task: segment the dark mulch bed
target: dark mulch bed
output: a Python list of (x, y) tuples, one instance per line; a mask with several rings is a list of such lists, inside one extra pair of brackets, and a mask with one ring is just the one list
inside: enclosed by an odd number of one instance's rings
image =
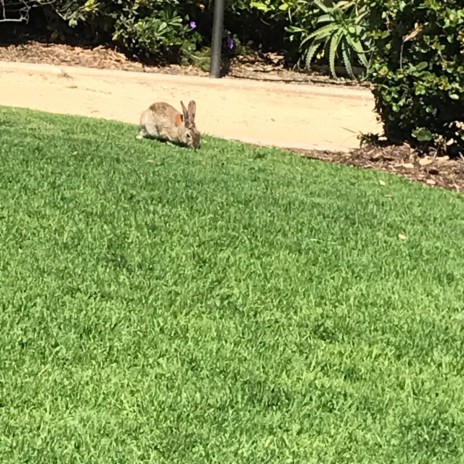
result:
[(341, 164), (345, 164), (364, 168), (382, 170), (397, 175), (431, 186), (439, 187), (460, 192), (464, 190), (464, 162), (463, 158), (451, 159), (446, 156), (424, 156), (419, 154), (408, 145), (396, 145), (366, 144), (360, 148), (347, 153), (309, 150), (292, 149), (291, 151), (306, 157)]

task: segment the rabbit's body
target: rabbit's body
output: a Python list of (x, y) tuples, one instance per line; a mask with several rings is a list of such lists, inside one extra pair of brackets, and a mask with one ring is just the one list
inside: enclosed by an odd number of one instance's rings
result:
[(182, 102), (181, 103), (183, 114), (182, 114), (169, 104), (164, 102), (153, 103), (147, 110), (142, 113), (140, 120), (140, 128), (138, 138), (152, 137), (163, 141), (167, 141), (193, 148), (200, 148), (200, 134), (195, 125), (195, 117), (196, 105), (194, 101), (190, 101), (187, 110)]

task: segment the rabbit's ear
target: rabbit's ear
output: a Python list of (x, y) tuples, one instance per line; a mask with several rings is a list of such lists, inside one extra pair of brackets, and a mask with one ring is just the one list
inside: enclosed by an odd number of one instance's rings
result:
[(189, 120), (189, 114), (183, 102), (181, 100), (181, 104), (183, 115), (183, 119), (185, 127), (188, 124)]
[(192, 100), (192, 101), (189, 102), (188, 109), (188, 119), (189, 123), (193, 125), (195, 122), (196, 106), (196, 102)]

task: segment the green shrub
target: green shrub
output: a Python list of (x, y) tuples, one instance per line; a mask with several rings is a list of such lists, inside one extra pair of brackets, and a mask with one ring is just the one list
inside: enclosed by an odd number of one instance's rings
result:
[[(110, 42), (141, 59), (154, 58), (159, 61), (165, 60), (183, 62), (197, 52), (203, 53), (210, 47), (214, 2), (210, 0), (115, 0), (55, 0), (45, 7), (47, 21), (44, 25), (54, 36), (66, 41), (71, 36), (97, 43)], [(308, 52), (312, 44), (307, 37), (318, 28), (318, 24), (327, 15), (314, 0), (235, 0), (226, 2), (224, 44), (224, 50), (230, 52), (230, 38), (232, 37), (238, 51), (277, 51), (283, 53), (288, 64), (302, 63), (308, 67), (311, 63)], [(343, 32), (343, 38), (339, 35), (332, 41), (332, 45), (341, 37), (340, 44), (347, 70), (356, 58), (352, 44), (356, 41), (351, 30), (350, 21), (354, 20), (354, 8), (350, 8), (347, 28), (336, 27)], [(328, 54), (319, 53), (318, 61), (327, 62)], [(332, 7), (335, 2), (328, 0), (324, 3)], [(332, 9), (336, 14), (340, 11), (339, 7)], [(350, 62), (346, 64), (347, 57)]]
[[(105, 1), (89, 0), (56, 0), (44, 7), (47, 22), (42, 26), (65, 42), (71, 35), (96, 43), (109, 42), (140, 58), (154, 58), (159, 61), (165, 60), (182, 62), (196, 51), (204, 52), (210, 46), (214, 4), (213, 0), (127, 0)], [(291, 50), (288, 54), (293, 59), (298, 51), (291, 42), (287, 48), (283, 43), (286, 39), (285, 28), (289, 19), (287, 11), (292, 3), (297, 4), (302, 0), (265, 0), (267, 5), (249, 0), (226, 1), (224, 41), (224, 51), (229, 53), (241, 45), (242, 50), (271, 51), (280, 51)]]
[(453, 155), (464, 152), (464, 11), (462, 0), (363, 0), (369, 11), (368, 19), (369, 31), (375, 47), (369, 80), (373, 83), (376, 109), (384, 125), (385, 135), (393, 142), (409, 142), (427, 149), (431, 147)]
[[(188, 1), (174, 0), (159, 0), (155, 2), (148, 0), (123, 0), (100, 2), (93, 0), (58, 0), (48, 6), (62, 18), (72, 27), (80, 26), (88, 31), (96, 40), (107, 39), (120, 46), (131, 53), (144, 57), (169, 58), (176, 60), (181, 49), (189, 49), (195, 48), (200, 38), (198, 34), (191, 25), (190, 19), (194, 12), (199, 6), (192, 0)], [(55, 28), (60, 28), (60, 24), (54, 23)]]
[(307, 22), (300, 22), (296, 25), (288, 26), (287, 31), (300, 40), (299, 48), (307, 69), (309, 69), (314, 58), (321, 57), (328, 61), (332, 75), (336, 77), (335, 65), (342, 61), (349, 76), (355, 77), (352, 65), (356, 64), (368, 69), (368, 60), (366, 54), (368, 48), (368, 39), (365, 27), (365, 17), (368, 11), (356, 0), (328, 1), (324, 2), (315, 0), (312, 5), (318, 9), (306, 9), (306, 17), (313, 21), (309, 28)]

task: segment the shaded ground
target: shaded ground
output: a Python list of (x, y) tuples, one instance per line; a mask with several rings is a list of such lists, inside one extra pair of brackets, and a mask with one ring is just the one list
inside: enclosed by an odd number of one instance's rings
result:
[[(337, 95), (332, 102), (315, 101), (314, 106), (329, 108), (325, 119), (320, 112), (308, 122), (303, 120), (303, 113), (316, 109), (309, 107), (301, 95), (301, 114), (284, 113), (280, 122), (278, 113), (267, 120), (259, 121), (259, 107), (255, 111), (245, 111), (233, 98), (229, 104), (235, 103), (237, 118), (231, 121), (224, 117), (204, 114), (204, 122), (208, 121), (209, 133), (226, 137), (231, 124), (245, 127), (258, 121), (255, 138), (242, 131), (231, 137), (252, 143), (271, 144), (292, 147), (291, 150), (308, 157), (339, 163), (383, 170), (427, 184), (460, 191), (464, 190), (464, 164), (462, 159), (453, 160), (446, 158), (420, 157), (408, 146), (382, 146), (366, 145), (360, 148), (355, 148), (356, 132), (371, 132), (375, 126), (371, 115), (361, 119), (361, 111), (367, 114), (368, 108), (347, 109)], [(0, 61), (15, 62), (44, 63), (57, 65), (82, 66), (90, 68), (135, 71), (153, 74), (197, 76), (202, 78), (208, 73), (192, 66), (179, 66), (173, 65), (164, 67), (148, 66), (130, 60), (123, 54), (103, 46), (91, 48), (58, 44), (48, 44), (32, 41), (24, 44), (0, 44)], [(301, 73), (284, 69), (281, 58), (277, 55), (254, 55), (238, 57), (232, 62), (227, 82), (232, 82), (233, 78), (244, 78), (248, 80), (281, 83), (301, 84), (301, 88), (330, 85), (336, 94), (337, 87), (362, 87), (343, 79), (337, 81), (320, 75)], [(359, 119), (358, 130), (348, 129), (347, 138), (336, 133), (337, 124), (341, 135), (347, 119), (352, 120), (355, 114)], [(321, 138), (327, 142), (326, 150), (318, 143), (309, 143), (320, 131), (327, 130), (327, 124), (332, 124), (334, 130)], [(125, 120), (117, 115), (103, 113), (89, 106), (87, 111), (90, 116), (114, 117)], [(260, 96), (257, 87), (253, 93), (260, 101), (277, 91), (275, 87)], [(288, 134), (288, 143), (283, 145), (274, 136), (279, 132)], [(86, 92), (105, 92), (101, 89), (81, 88)], [(68, 88), (73, 88), (75, 94), (79, 86), (69, 82)], [(275, 112), (276, 102), (269, 100), (268, 104)], [(337, 145), (349, 147), (349, 151), (336, 149)], [(280, 88), (279, 94), (291, 88), (287, 85)], [(291, 104), (288, 93), (285, 97), (287, 107)], [(247, 90), (242, 88), (244, 99), (248, 100)], [(35, 107), (32, 100), (29, 105), (19, 105)], [(209, 105), (205, 95), (204, 105)], [(301, 130), (294, 126), (301, 123)], [(305, 135), (297, 139), (298, 133)], [(7, 90), (2, 82), (3, 92)], [(15, 104), (8, 100), (7, 104)], [(266, 132), (274, 138), (266, 136)]]

